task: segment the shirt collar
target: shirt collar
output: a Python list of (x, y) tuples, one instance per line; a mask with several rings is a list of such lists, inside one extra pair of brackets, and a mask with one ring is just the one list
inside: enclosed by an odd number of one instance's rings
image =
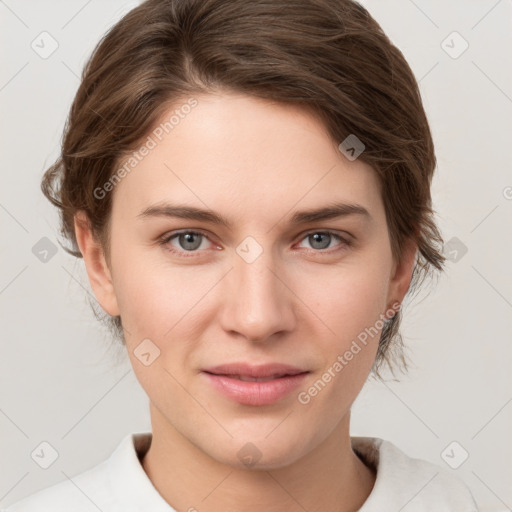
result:
[(111, 455), (108, 462), (108, 472), (113, 494), (118, 502), (122, 504), (124, 512), (136, 512), (149, 510), (153, 512), (177, 512), (163, 498), (153, 485), (141, 464), (142, 457), (147, 451), (151, 443), (152, 432), (139, 432), (126, 435)]

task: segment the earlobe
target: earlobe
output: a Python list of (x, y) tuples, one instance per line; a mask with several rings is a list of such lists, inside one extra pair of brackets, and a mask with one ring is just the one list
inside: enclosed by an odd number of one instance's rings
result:
[(114, 289), (112, 276), (107, 264), (101, 244), (94, 237), (91, 228), (89, 220), (85, 212), (81, 211), (75, 215), (74, 224), (77, 243), (82, 254), (91, 287), (97, 300), (105, 312), (112, 316), (118, 316), (120, 313)]

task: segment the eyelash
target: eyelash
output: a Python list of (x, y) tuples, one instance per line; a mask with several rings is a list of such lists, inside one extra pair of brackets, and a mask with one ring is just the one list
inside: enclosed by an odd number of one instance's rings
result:
[[(178, 250), (173, 247), (169, 246), (170, 241), (182, 234), (192, 234), (201, 236), (209, 240), (208, 236), (204, 233), (194, 230), (182, 230), (184, 231), (173, 232), (165, 235), (159, 239), (159, 245), (163, 246), (168, 251), (181, 257), (194, 257), (201, 251), (196, 249), (192, 251)], [(312, 251), (319, 254), (331, 254), (348, 248), (352, 245), (352, 241), (345, 238), (333, 231), (327, 230), (314, 230), (304, 234), (300, 241), (314, 234), (327, 234), (335, 238), (342, 243), (341, 246), (336, 249), (310, 249), (307, 251)]]

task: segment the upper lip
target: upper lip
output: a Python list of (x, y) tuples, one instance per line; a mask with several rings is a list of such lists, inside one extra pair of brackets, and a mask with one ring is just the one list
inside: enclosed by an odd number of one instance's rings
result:
[(235, 363), (225, 364), (207, 368), (202, 371), (219, 375), (232, 375), (252, 377), (256, 378), (273, 376), (278, 377), (286, 375), (294, 375), (306, 372), (308, 371), (290, 365), (278, 363), (274, 363), (258, 365), (253, 365), (243, 362), (237, 362)]

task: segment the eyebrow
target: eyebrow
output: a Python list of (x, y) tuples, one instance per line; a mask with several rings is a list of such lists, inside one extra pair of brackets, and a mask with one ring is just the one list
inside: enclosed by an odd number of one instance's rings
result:
[[(232, 230), (232, 223), (222, 215), (211, 210), (184, 205), (178, 205), (166, 203), (159, 203), (149, 206), (136, 216), (138, 218), (165, 217), (186, 219), (200, 221), (223, 226)], [(293, 226), (354, 215), (359, 215), (368, 220), (372, 220), (370, 213), (366, 208), (358, 204), (334, 203), (321, 208), (306, 210), (295, 212), (288, 223)]]

